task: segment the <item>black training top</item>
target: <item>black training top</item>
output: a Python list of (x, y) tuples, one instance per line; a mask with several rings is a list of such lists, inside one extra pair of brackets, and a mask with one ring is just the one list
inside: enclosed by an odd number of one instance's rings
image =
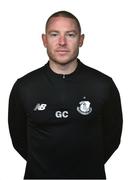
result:
[(100, 179), (105, 179), (104, 163), (105, 163), (116, 149), (120, 143), (120, 140), (122, 128), (122, 114), (119, 93), (112, 79), (106, 75), (85, 65), (78, 59), (78, 66), (74, 72), (68, 75), (57, 74), (50, 69), (49, 62), (39, 69), (32, 72), (17, 80), (12, 89), (9, 102), (9, 127), (12, 140), (15, 149), (20, 153), (22, 157), (26, 159), (27, 163), (25, 174), (25, 179), (60, 178), (58, 179), (69, 178)]

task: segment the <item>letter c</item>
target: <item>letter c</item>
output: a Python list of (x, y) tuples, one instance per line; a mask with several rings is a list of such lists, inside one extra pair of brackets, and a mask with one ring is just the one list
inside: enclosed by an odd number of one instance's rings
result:
[(63, 117), (66, 118), (68, 117), (68, 111), (63, 111), (62, 114)]

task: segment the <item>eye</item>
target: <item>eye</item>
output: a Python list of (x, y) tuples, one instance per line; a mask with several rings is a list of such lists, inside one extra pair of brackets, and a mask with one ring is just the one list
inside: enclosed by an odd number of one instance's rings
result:
[(68, 33), (67, 36), (73, 38), (77, 35), (74, 33)]
[(51, 37), (55, 37), (59, 34), (56, 32), (51, 32), (50, 35)]

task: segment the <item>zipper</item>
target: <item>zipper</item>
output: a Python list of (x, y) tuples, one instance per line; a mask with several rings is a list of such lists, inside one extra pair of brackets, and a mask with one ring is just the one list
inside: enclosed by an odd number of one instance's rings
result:
[(65, 79), (65, 74), (63, 74), (63, 79)]

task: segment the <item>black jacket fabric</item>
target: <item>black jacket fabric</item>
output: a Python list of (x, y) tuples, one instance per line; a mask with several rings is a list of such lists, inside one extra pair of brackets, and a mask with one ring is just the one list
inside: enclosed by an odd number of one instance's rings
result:
[(101, 179), (106, 179), (104, 165), (120, 144), (120, 140), (122, 128), (122, 113), (119, 93), (116, 86), (111, 78), (104, 74), (85, 65), (79, 60), (77, 68), (73, 73), (66, 75), (57, 74), (50, 69), (48, 62), (42, 67), (18, 79), (15, 83), (12, 89), (9, 100), (9, 128), (13, 145), (18, 152), (27, 162), (24, 179), (30, 179), (58, 178), (61, 179), (68, 178)]

